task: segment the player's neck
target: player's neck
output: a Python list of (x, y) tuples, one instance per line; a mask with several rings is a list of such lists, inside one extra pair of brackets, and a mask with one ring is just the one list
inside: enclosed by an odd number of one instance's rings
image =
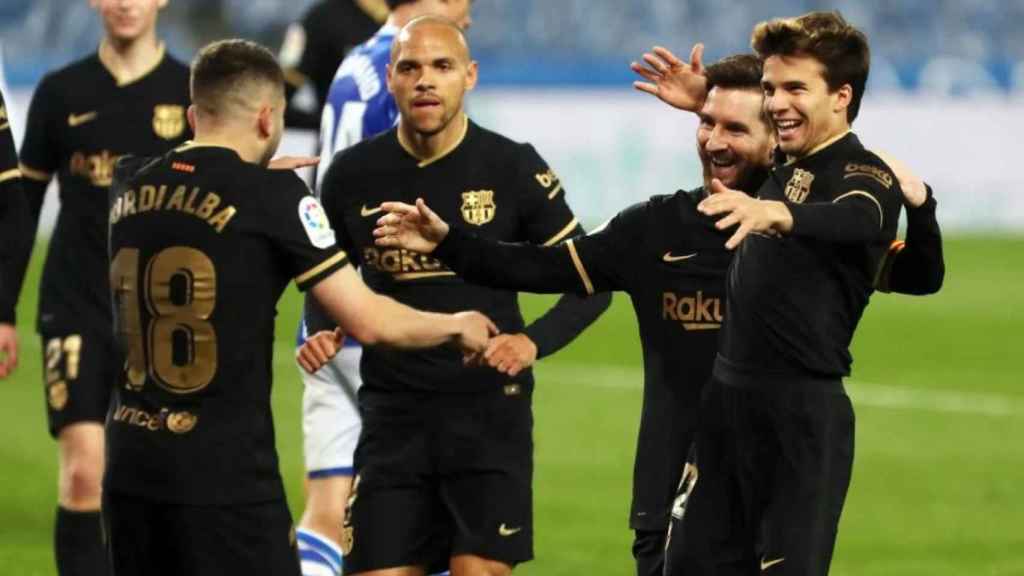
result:
[(256, 146), (249, 146), (245, 144), (254, 140), (251, 136), (242, 136), (227, 130), (203, 130), (197, 126), (195, 136), (187, 146), (192, 147), (218, 147), (233, 150), (246, 163), (259, 164), (262, 159), (263, 150), (259, 150)]
[(399, 141), (403, 148), (422, 163), (430, 162), (446, 155), (459, 145), (467, 133), (469, 120), (465, 113), (461, 113), (450, 121), (446, 127), (439, 132), (427, 135), (417, 132), (409, 123), (399, 120), (398, 135)]
[(156, 36), (155, 31), (131, 40), (118, 40), (107, 36), (101, 41), (98, 51), (99, 59), (115, 79), (119, 85), (129, 84), (143, 77), (153, 70), (163, 60), (165, 49), (164, 44)]

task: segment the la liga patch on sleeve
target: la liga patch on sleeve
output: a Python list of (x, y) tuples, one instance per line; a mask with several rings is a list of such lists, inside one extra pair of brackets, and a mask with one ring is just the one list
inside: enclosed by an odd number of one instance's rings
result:
[(303, 227), (313, 246), (322, 249), (333, 246), (336, 242), (336, 237), (324, 210), (319, 201), (314, 196), (304, 196), (299, 204), (298, 211)]

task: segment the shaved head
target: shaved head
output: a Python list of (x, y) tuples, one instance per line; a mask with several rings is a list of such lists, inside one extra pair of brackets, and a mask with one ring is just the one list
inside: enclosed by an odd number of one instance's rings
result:
[(424, 36), (437, 37), (446, 43), (450, 42), (456, 49), (456, 53), (463, 63), (469, 63), (471, 59), (470, 48), (464, 32), (456, 22), (442, 16), (430, 15), (415, 18), (402, 28), (392, 45), (391, 54), (391, 63), (395, 64), (404, 46)]

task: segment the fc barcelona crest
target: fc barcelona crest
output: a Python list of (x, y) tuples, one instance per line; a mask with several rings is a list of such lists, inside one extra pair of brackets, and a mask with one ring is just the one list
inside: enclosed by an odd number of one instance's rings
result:
[(481, 190), (477, 191), (470, 191), (462, 193), (462, 204), (460, 209), (465, 221), (471, 224), (479, 226), (491, 222), (495, 216), (496, 210), (493, 190)]
[(811, 186), (815, 177), (812, 172), (797, 168), (794, 172), (787, 184), (785, 190), (785, 195), (790, 202), (797, 203), (803, 203), (811, 191)]
[(156, 105), (154, 108), (153, 123), (154, 132), (160, 137), (167, 140), (171, 140), (180, 137), (184, 131), (185, 125), (185, 111), (183, 106), (177, 105)]

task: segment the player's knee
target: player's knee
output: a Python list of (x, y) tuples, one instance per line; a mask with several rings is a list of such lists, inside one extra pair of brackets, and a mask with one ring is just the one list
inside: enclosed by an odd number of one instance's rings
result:
[(85, 510), (98, 509), (100, 504), (103, 469), (102, 461), (98, 461), (82, 458), (72, 458), (65, 462), (60, 474), (60, 500), (63, 507), (75, 510)]

